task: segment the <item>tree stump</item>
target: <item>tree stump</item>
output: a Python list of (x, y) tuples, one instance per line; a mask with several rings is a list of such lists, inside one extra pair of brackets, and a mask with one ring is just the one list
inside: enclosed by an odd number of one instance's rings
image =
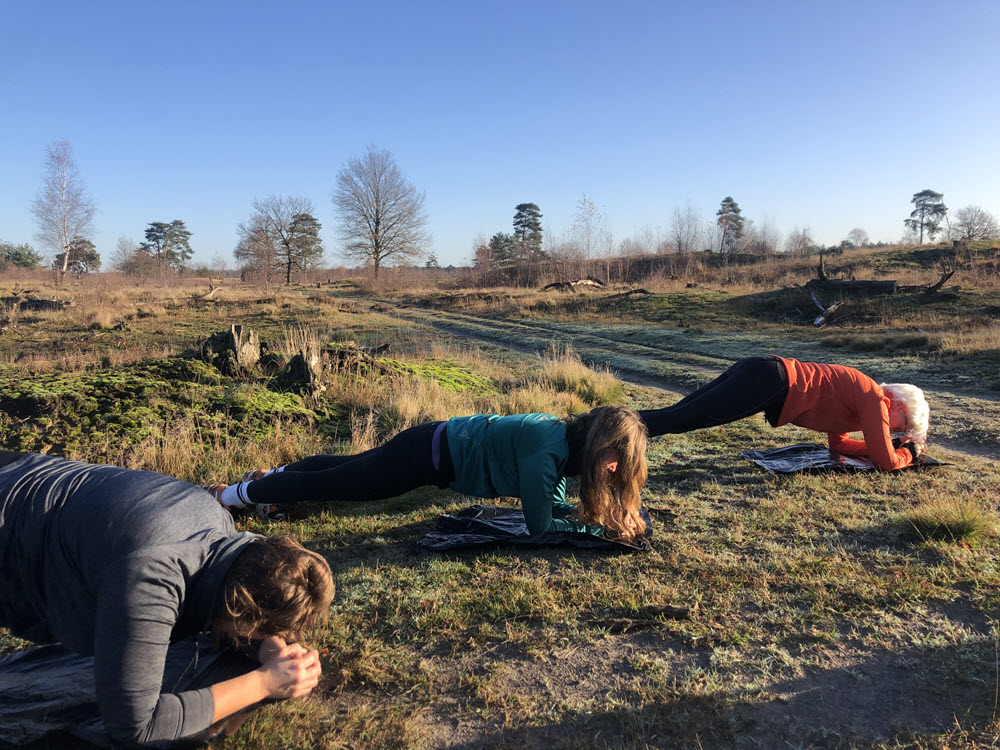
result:
[(281, 387), (300, 392), (315, 395), (326, 390), (325, 377), (329, 369), (327, 360), (316, 346), (310, 344), (298, 351), (281, 370), (276, 379)]
[(213, 334), (201, 344), (200, 350), (201, 358), (206, 362), (215, 366), (222, 372), (230, 377), (240, 374), (245, 374), (254, 370), (258, 364), (261, 354), (261, 347), (257, 334), (250, 329), (238, 324), (232, 324), (229, 330)]

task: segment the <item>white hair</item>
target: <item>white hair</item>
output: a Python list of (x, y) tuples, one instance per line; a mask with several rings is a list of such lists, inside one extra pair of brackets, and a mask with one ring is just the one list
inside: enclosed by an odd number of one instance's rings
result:
[(905, 406), (907, 416), (906, 431), (910, 433), (919, 445), (925, 447), (929, 420), (929, 407), (921, 389), (911, 384), (882, 384), (881, 387), (884, 393), (893, 401), (901, 403)]

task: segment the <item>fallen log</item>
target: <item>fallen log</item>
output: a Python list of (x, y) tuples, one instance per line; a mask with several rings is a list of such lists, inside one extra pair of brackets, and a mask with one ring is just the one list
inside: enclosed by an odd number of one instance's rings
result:
[(827, 291), (835, 291), (841, 294), (850, 294), (866, 296), (883, 295), (891, 295), (896, 293), (898, 284), (897, 280), (856, 280), (852, 281), (835, 279), (814, 279), (806, 282), (806, 287)]
[(649, 295), (651, 293), (643, 288), (634, 289), (611, 295), (604, 298), (609, 300), (613, 299), (626, 298), (634, 295), (643, 294)]
[(565, 281), (553, 282), (544, 286), (542, 289), (543, 291), (551, 289), (575, 289), (578, 287), (588, 287), (605, 288), (606, 286), (604, 282), (592, 276), (588, 276), (584, 278), (571, 281)]
[(957, 295), (960, 288), (959, 286), (944, 287), (944, 283), (955, 273), (955, 269), (943, 272), (941, 278), (934, 284), (924, 289), (923, 294), (928, 297), (939, 295), (947, 295), (952, 296)]
[(841, 305), (843, 301), (838, 301), (826, 308), (820, 301), (814, 291), (810, 288), (810, 294), (821, 314), (813, 320), (813, 325), (817, 327), (821, 327), (828, 321), (831, 316)]
[(56, 310), (60, 310), (73, 305), (72, 300), (64, 300), (43, 298), (32, 296), (22, 296), (16, 291), (11, 296), (0, 299), (0, 304), (9, 307), (17, 307), (20, 311), (27, 312), (32, 312)]

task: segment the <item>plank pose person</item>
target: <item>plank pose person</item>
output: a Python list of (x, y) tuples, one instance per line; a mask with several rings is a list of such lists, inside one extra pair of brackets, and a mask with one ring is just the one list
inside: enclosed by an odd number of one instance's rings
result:
[[(326, 455), (313, 456), (268, 472), (255, 472), (259, 478), (230, 486), (218, 485), (214, 488), (221, 503), (227, 506), (267, 506), (303, 500), (336, 500), (361, 501), (391, 498), (428, 484), (483, 498), (520, 497), (528, 530), (533, 536), (550, 531), (581, 531), (598, 535), (606, 533), (627, 538), (642, 533), (646, 527), (639, 514), (640, 490), (646, 481), (646, 430), (637, 413), (624, 407), (610, 406), (562, 419), (546, 414), (478, 415), (422, 424), (404, 430), (379, 447), (359, 454), (342, 456)], [(565, 501), (566, 476), (579, 476), (580, 503), (578, 507)]]
[[(115, 743), (163, 746), (181, 738), (204, 738), (225, 719), (262, 700), (298, 697), (310, 692), (321, 676), (318, 654), (300, 645), (303, 632), (326, 615), (334, 590), (328, 563), (288, 536), (269, 538), (236, 531), (231, 518), (203, 489), (157, 473), (90, 464), (41, 455), (0, 451), (0, 623), (21, 637), (37, 642), (62, 644), (59, 653), (84, 655), (78, 684), (92, 686), (106, 735)], [(200, 669), (198, 633), (206, 633), (204, 651), (218, 663), (234, 657), (215, 671), (227, 679), (181, 691), (174, 688)], [(247, 655), (250, 639), (263, 639), (254, 659)], [(230, 648), (212, 649), (209, 632)], [(0, 697), (0, 724), (5, 703)]]
[[(929, 410), (921, 389), (909, 384), (879, 384), (856, 369), (839, 365), (811, 363), (775, 356), (742, 358), (716, 379), (669, 407), (639, 412), (651, 436), (684, 432), (729, 423), (762, 412), (773, 428), (789, 423), (827, 433), (830, 450), (844, 455), (866, 457), (881, 470), (895, 470), (911, 465), (925, 449)], [(850, 439), (848, 432), (863, 432), (863, 440)], [(891, 433), (908, 433), (894, 443)]]

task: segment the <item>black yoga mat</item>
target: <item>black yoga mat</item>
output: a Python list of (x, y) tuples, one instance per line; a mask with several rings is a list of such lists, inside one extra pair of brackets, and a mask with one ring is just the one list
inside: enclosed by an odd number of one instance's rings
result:
[[(93, 657), (74, 654), (57, 644), (33, 648), (0, 657), (0, 750), (30, 745), (37, 750), (47, 747), (54, 737), (71, 735), (100, 747), (109, 748), (117, 746), (107, 734), (96, 701)], [(214, 650), (210, 637), (187, 639), (171, 645), (167, 652), (162, 690), (179, 692), (205, 687), (246, 673), (259, 666), (255, 660), (234, 649)], [(182, 740), (151, 743), (150, 747), (176, 749), (202, 747), (221, 738), (206, 731)]]
[[(802, 443), (786, 447), (764, 451), (752, 450), (741, 451), (740, 455), (762, 468), (774, 474), (785, 474), (809, 471), (845, 471), (849, 472), (879, 470), (872, 462), (864, 458), (846, 456), (832, 452), (828, 447), (813, 443)], [(906, 469), (945, 465), (925, 454), (918, 456), (918, 461)]]
[(529, 535), (522, 511), (518, 509), (481, 505), (474, 505), (458, 513), (442, 515), (434, 528), (418, 541), (421, 546), (434, 552), (496, 544), (513, 544), (537, 546), (548, 546), (566, 544), (581, 548), (629, 551), (646, 551), (651, 549), (652, 525), (648, 512), (643, 507), (639, 513), (647, 525), (644, 535), (630, 539), (612, 539), (579, 532), (549, 532), (535, 536)]

